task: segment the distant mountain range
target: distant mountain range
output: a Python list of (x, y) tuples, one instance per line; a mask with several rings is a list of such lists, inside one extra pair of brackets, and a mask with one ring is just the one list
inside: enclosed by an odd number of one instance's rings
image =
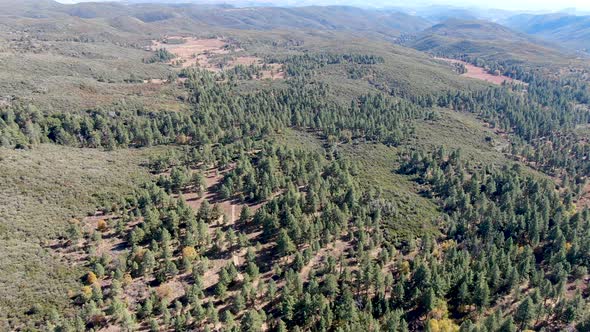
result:
[[(226, 5), (172, 4), (160, 4), (152, 3), (135, 4), (112, 2), (106, 3), (86, 2), (73, 5), (66, 5), (47, 0), (0, 0), (0, 17), (4, 15), (34, 18), (52, 18), (56, 19), (64, 17), (103, 20), (121, 30), (159, 28), (195, 25), (233, 29), (264, 30), (286, 30), (297, 29), (301, 30), (340, 31), (354, 32), (361, 35), (385, 37), (392, 40), (403, 34), (416, 34), (433, 24), (424, 18), (393, 10), (360, 9), (355, 7), (343, 6), (274, 7), (235, 7)], [(157, 27), (141, 26), (145, 23), (158, 23)]]
[(578, 16), (559, 13), (558, 14), (536, 15), (529, 15), (525, 14), (513, 16), (509, 18), (502, 23), (511, 28), (528, 34), (546, 39), (574, 49), (587, 51), (590, 50), (590, 16)]
[[(89, 19), (100, 19), (120, 30), (132, 32), (150, 28), (156, 33), (169, 26), (173, 27), (193, 25), (199, 25), (232, 29), (269, 30), (310, 30), (354, 32), (364, 36), (376, 36), (394, 40), (401, 36), (413, 42), (408, 45), (417, 49), (437, 53), (477, 53), (482, 50), (489, 55), (491, 50), (498, 55), (518, 53), (525, 57), (536, 57), (556, 48), (566, 48), (577, 51), (590, 49), (590, 16), (577, 16), (568, 13), (578, 13), (574, 10), (567, 10), (567, 13), (549, 14), (516, 13), (504, 10), (482, 10), (475, 8), (464, 8), (448, 6), (422, 6), (414, 3), (406, 6), (378, 9), (366, 8), (378, 5), (382, 1), (350, 2), (365, 8), (346, 6), (299, 6), (313, 2), (306, 0), (239, 0), (235, 1), (217, 0), (195, 0), (188, 4), (186, 0), (127, 0), (122, 2), (94, 3), (85, 2), (73, 5), (66, 5), (46, 0), (2, 0), (0, 4), (0, 15), (11, 15), (35, 18), (47, 17), (56, 18), (68, 16)], [(332, 3), (332, 0), (322, 0), (317, 4)], [(157, 22), (157, 26), (143, 26), (143, 24)], [(280, 3), (287, 7), (275, 7)]]

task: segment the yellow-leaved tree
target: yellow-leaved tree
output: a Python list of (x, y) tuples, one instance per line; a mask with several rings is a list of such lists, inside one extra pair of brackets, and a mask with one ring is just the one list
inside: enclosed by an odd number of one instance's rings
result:
[(187, 259), (192, 260), (197, 257), (197, 252), (194, 247), (190, 246), (189, 246), (182, 248), (182, 256)]
[(458, 332), (460, 328), (457, 324), (455, 324), (451, 319), (445, 318), (441, 318), (443, 319), (430, 319), (428, 322), (427, 327), (427, 331), (432, 332)]
[(86, 278), (87, 284), (91, 285), (96, 283), (98, 280), (98, 279), (95, 273), (91, 271), (87, 274)]

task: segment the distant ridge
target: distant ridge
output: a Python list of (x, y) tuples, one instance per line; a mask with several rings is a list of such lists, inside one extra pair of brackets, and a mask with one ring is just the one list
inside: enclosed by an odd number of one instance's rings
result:
[(573, 49), (586, 51), (590, 50), (590, 16), (578, 16), (561, 13), (556, 14), (536, 15), (528, 15), (526, 14), (513, 16), (503, 22), (507, 26), (519, 31), (533, 35), (551, 41), (556, 42)]
[(517, 61), (522, 60), (542, 62), (550, 59), (554, 60), (562, 58), (563, 54), (557, 50), (557, 46), (547, 43), (499, 24), (481, 20), (465, 20), (451, 19), (428, 28), (416, 35), (414, 39), (405, 44), (421, 51), (443, 55), (457, 55), (484, 56), (496, 60), (512, 59)]
[[(37, 1), (29, 0), (16, 6), (11, 4), (18, 0), (7, 0), (10, 2), (1, 4), (2, 14), (28, 17), (33, 12), (43, 16), (56, 18), (65, 15), (86, 19), (105, 19), (116, 27), (129, 25), (129, 29), (136, 29), (138, 24), (158, 22), (165, 25), (167, 21), (181, 19), (187, 24), (205, 24), (209, 26), (236, 29), (264, 30), (279, 29), (285, 30), (294, 29), (308, 29), (328, 31), (347, 31), (364, 32), (392, 38), (404, 33), (416, 33), (432, 25), (425, 19), (396, 11), (363, 9), (347, 6), (272, 7), (234, 7), (221, 5), (173, 4), (98, 2), (86, 2), (73, 5), (66, 5), (48, 0)], [(123, 17), (136, 18), (140, 22), (121, 18)]]

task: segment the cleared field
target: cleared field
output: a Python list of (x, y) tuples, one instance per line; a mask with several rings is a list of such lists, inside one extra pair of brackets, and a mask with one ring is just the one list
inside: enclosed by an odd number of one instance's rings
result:
[(454, 59), (440, 58), (436, 58), (436, 59), (445, 61), (450, 63), (457, 64), (461, 64), (465, 67), (466, 71), (465, 73), (460, 75), (463, 77), (471, 78), (485, 81), (493, 84), (500, 85), (506, 82), (509, 83), (514, 83), (525, 84), (525, 83), (511, 78), (503, 75), (493, 75), (488, 72), (483, 68), (475, 66), (464, 61)]
[[(169, 42), (152, 41), (151, 51), (163, 48), (176, 55), (179, 59), (172, 60), (171, 63), (181, 62), (182, 67), (189, 67), (193, 65), (196, 65), (204, 67), (208, 64), (209, 57), (215, 54), (228, 54), (230, 50), (226, 49), (227, 43), (220, 39), (215, 38), (207, 39), (199, 39), (191, 37), (170, 37), (165, 40)], [(177, 41), (179, 42), (170, 42), (171, 40)]]
[(167, 63), (185, 68), (195, 66), (214, 72), (219, 72), (225, 69), (230, 69), (240, 65), (243, 66), (266, 66), (270, 68), (262, 71), (261, 79), (283, 79), (285, 75), (280, 64), (265, 64), (261, 58), (255, 56), (235, 54), (243, 50), (231, 46), (231, 44), (221, 39), (217, 38), (202, 39), (191, 37), (169, 37), (162, 41), (153, 41), (149, 49), (153, 51), (164, 48), (178, 57), (172, 60)]

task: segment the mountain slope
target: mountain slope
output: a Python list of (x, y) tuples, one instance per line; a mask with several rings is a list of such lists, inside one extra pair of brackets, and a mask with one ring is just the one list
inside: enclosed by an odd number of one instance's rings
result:
[(507, 26), (516, 30), (542, 38), (578, 50), (586, 50), (590, 49), (590, 16), (578, 16), (562, 14), (531, 15), (524, 14), (511, 17), (502, 23)]
[(3, 15), (9, 15), (31, 17), (33, 12), (38, 16), (56, 18), (66, 15), (86, 19), (105, 19), (111, 21), (119, 17), (129, 17), (138, 19), (145, 23), (154, 23), (175, 25), (178, 19), (183, 20), (187, 24), (194, 24), (235, 29), (269, 30), (274, 29), (286, 30), (290, 29), (340, 31), (354, 31), (393, 37), (397, 36), (402, 33), (415, 33), (424, 29), (430, 25), (428, 21), (422, 18), (395, 11), (362, 10), (358, 8), (343, 6), (333, 6), (325, 7), (313, 6), (292, 8), (262, 7), (238, 8), (220, 5), (170, 4), (131, 4), (109, 3), (83, 3), (72, 5), (64, 5), (49, 1), (39, 3), (32, 1), (18, 6), (10, 5), (0, 6)]
[(558, 61), (563, 58), (563, 54), (555, 47), (531, 37), (495, 23), (478, 20), (462, 20), (452, 19), (433, 26), (419, 33), (416, 38), (405, 44), (418, 50), (441, 55), (452, 56), (467, 55), (500, 60), (512, 59), (518, 61), (531, 61), (535, 62)]

